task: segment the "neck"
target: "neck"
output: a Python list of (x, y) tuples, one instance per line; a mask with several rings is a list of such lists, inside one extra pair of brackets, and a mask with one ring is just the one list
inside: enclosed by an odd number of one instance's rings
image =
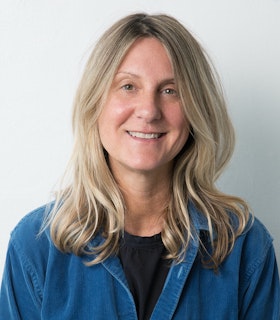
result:
[(166, 212), (168, 195), (169, 194), (161, 192), (155, 193), (149, 193), (145, 192), (137, 195), (131, 196), (131, 191), (128, 196), (128, 194), (124, 194), (125, 199), (127, 207), (127, 211), (125, 217), (125, 230), (130, 233), (135, 235), (144, 236), (151, 236), (155, 234), (160, 233), (162, 230)]
[(140, 236), (151, 236), (161, 232), (163, 227), (166, 211), (170, 195), (170, 179), (166, 175), (165, 179), (162, 175), (138, 175), (132, 175), (122, 176), (121, 180), (117, 181), (122, 192), (126, 205), (127, 210), (125, 218), (125, 229), (128, 233)]

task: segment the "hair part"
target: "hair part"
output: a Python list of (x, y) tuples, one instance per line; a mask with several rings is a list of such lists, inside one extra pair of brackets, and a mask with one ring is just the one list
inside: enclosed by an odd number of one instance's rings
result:
[[(172, 63), (184, 114), (191, 127), (191, 133), (186, 144), (174, 161), (171, 196), (162, 233), (162, 239), (168, 252), (168, 257), (178, 262), (182, 260), (191, 239), (194, 235), (188, 211), (188, 202), (192, 201), (201, 211), (208, 221), (212, 246), (207, 260), (203, 262), (216, 269), (229, 253), (237, 237), (242, 233), (249, 218), (248, 207), (242, 199), (221, 193), (215, 186), (215, 182), (227, 164), (232, 154), (234, 146), (234, 131), (226, 109), (226, 105), (219, 80), (211, 61), (199, 43), (179, 21), (167, 15), (149, 15), (140, 13), (127, 16), (117, 22), (107, 30), (97, 43), (87, 63), (74, 100), (73, 121), (74, 144), (72, 155), (63, 180), (65, 184), (58, 193), (54, 207), (45, 222), (44, 227), (50, 226), (51, 237), (56, 246), (64, 252), (71, 252), (77, 255), (89, 252), (93, 258), (89, 265), (99, 263), (118, 251), (119, 239), (124, 229), (124, 220), (126, 209), (122, 194), (109, 168), (104, 150), (100, 140), (97, 122), (101, 111), (118, 68), (132, 44), (140, 37), (153, 37), (159, 40), (165, 47)], [(89, 243), (98, 233), (102, 233), (105, 241), (99, 246), (88, 249)], [(238, 229), (234, 228), (229, 215), (229, 211), (238, 219)]]

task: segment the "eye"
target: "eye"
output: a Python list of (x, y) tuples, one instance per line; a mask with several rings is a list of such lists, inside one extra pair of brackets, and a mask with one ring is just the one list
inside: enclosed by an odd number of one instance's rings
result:
[(131, 84), (126, 84), (121, 87), (123, 90), (130, 91), (134, 89), (134, 86)]
[(177, 95), (177, 93), (175, 89), (169, 88), (167, 88), (163, 90), (163, 94), (164, 93), (168, 95)]

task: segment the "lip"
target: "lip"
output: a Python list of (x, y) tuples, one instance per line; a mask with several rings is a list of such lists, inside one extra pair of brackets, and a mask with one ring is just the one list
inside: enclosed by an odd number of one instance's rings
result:
[(159, 132), (152, 132), (134, 131), (127, 131), (128, 134), (133, 138), (148, 140), (157, 140), (161, 138), (161, 137), (165, 135), (165, 133)]

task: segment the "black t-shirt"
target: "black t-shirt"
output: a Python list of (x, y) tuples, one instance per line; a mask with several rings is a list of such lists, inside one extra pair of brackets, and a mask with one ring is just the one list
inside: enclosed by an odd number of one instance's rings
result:
[(165, 258), (166, 250), (162, 242), (160, 233), (151, 237), (142, 237), (131, 235), (125, 232), (122, 240), (121, 238), (119, 255), (128, 283), (131, 292), (134, 298), (137, 310), (139, 320), (146, 320), (150, 318), (156, 303), (161, 293), (167, 275), (169, 270), (170, 261)]

